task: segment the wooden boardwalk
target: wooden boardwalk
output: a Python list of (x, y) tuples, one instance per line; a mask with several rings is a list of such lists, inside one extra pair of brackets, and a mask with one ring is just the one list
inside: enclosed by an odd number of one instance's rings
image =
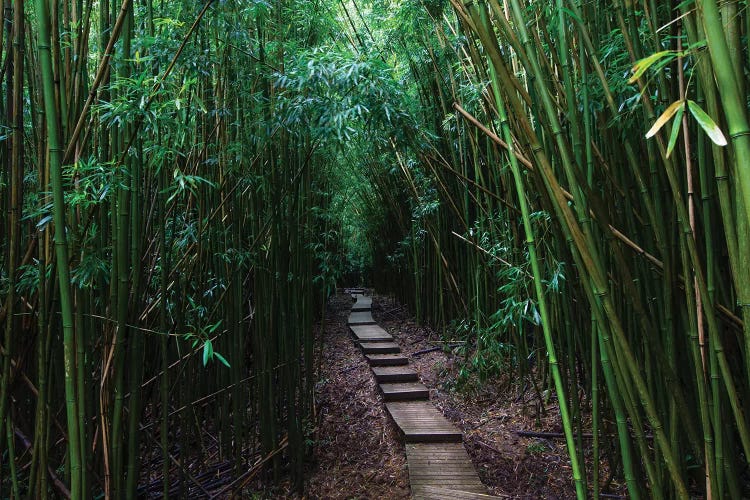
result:
[(367, 311), (371, 311), (372, 298), (362, 295), (358, 295), (356, 302), (352, 305), (352, 312)]
[(444, 494), (446, 498), (456, 499), (493, 498), (487, 494), (487, 488), (482, 484), (462, 443), (429, 444), (421, 443), (406, 443), (406, 452), (412, 495), (416, 498), (441, 498)]
[(354, 302), (348, 322), (352, 334), (364, 353), (386, 402), (386, 407), (405, 443), (412, 498), (442, 500), (467, 500), (497, 498), (488, 494), (486, 487), (482, 484), (462, 443), (462, 432), (445, 418), (429, 400), (429, 389), (418, 381), (418, 375), (409, 365), (409, 360), (401, 354), (400, 346), (394, 342), (394, 338), (374, 321), (371, 314), (372, 298), (364, 295), (364, 290), (351, 290)]
[(358, 342), (393, 342), (393, 337), (380, 327), (376, 325), (351, 325), (350, 329)]
[(369, 310), (365, 311), (352, 312), (349, 317), (348, 322), (349, 325), (375, 325), (376, 323), (373, 319)]
[(427, 400), (412, 400), (410, 401), (389, 402), (386, 406), (391, 416), (398, 427), (406, 443), (444, 442), (461, 443), (463, 435), (457, 427), (447, 420), (433, 404)]

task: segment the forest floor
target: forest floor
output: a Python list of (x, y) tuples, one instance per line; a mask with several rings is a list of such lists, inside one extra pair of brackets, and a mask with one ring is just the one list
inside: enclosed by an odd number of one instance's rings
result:
[[(458, 390), (456, 382), (461, 360), (450, 351), (434, 348), (442, 345), (439, 334), (417, 325), (406, 310), (385, 297), (374, 296), (372, 312), (375, 320), (394, 336), (418, 373), (422, 382), (430, 388), (432, 402), (464, 432), (464, 443), (481, 478), (493, 494), (516, 499), (546, 498), (550, 499), (575, 498), (569, 459), (562, 439), (519, 436), (518, 431), (560, 433), (560, 412), (553, 397), (543, 405), (534, 389), (513, 381), (486, 381), (470, 390)], [(314, 457), (307, 472), (304, 497), (296, 496), (283, 484), (265, 492), (268, 498), (373, 499), (392, 499), (409, 498), (409, 483), (404, 448), (388, 416), (367, 362), (352, 340), (347, 324), (351, 301), (349, 295), (337, 295), (329, 301), (324, 329), (320, 332), (321, 362), (319, 381), (316, 388), (317, 416)], [(624, 498), (622, 485), (611, 482), (607, 491), (611, 498)], [(600, 477), (607, 479), (609, 471), (603, 463)]]

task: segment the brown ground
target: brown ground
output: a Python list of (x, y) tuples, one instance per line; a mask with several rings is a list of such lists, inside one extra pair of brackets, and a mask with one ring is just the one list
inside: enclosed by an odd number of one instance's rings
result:
[[(533, 390), (522, 391), (519, 383), (502, 384), (483, 383), (480, 390), (460, 391), (453, 389), (460, 362), (453, 354), (441, 350), (419, 353), (441, 345), (439, 336), (426, 328), (416, 325), (405, 310), (387, 299), (377, 296), (373, 299), (373, 315), (378, 324), (394, 335), (403, 352), (409, 356), (423, 383), (431, 389), (431, 398), (439, 409), (464, 432), (464, 443), (483, 481), (493, 494), (516, 499), (550, 499), (575, 498), (569, 462), (563, 440), (520, 437), (514, 432), (520, 430), (560, 432), (559, 415), (554, 397), (545, 405), (546, 415), (539, 415), (541, 406)], [(322, 362), (320, 380), (317, 386), (318, 425), (315, 438), (317, 442), (314, 460), (307, 475), (305, 499), (397, 499), (409, 497), (408, 475), (403, 447), (387, 414), (366, 361), (354, 343), (346, 325), (351, 302), (348, 295), (336, 295), (329, 303), (325, 330), (322, 334)], [(289, 490), (282, 485), (272, 497), (290, 498)], [(606, 477), (606, 467), (601, 474)]]
[(318, 432), (315, 456), (317, 464), (308, 476), (306, 491), (309, 498), (386, 499), (409, 498), (409, 484), (403, 445), (399, 441), (397, 433), (389, 419), (368, 364), (352, 339), (346, 323), (351, 304), (350, 295), (338, 295), (329, 302), (328, 316), (323, 337), (321, 379), (317, 386)]

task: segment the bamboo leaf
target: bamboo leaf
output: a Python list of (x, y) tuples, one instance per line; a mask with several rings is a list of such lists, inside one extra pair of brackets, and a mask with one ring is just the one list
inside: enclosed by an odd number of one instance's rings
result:
[(193, 99), (196, 104), (204, 114), (209, 112), (205, 104), (201, 98), (200, 98), (197, 94), (193, 96)]
[(646, 138), (650, 138), (656, 134), (669, 120), (680, 109), (684, 108), (686, 101), (680, 100), (671, 104), (657, 119), (653, 125), (645, 135)]
[(693, 116), (712, 141), (719, 146), (727, 146), (727, 140), (718, 126), (714, 121), (698, 104), (691, 100), (687, 100), (688, 108)]
[(628, 81), (629, 84), (635, 83), (654, 63), (663, 58), (669, 56), (673, 56), (675, 52), (668, 50), (662, 51), (653, 54), (636, 62), (632, 69), (633, 74)]
[(583, 21), (576, 13), (569, 9), (562, 7), (559, 9), (571, 18), (579, 23), (583, 23)]
[(204, 343), (203, 348), (203, 358), (202, 356), (203, 366), (205, 367), (210, 357), (211, 352), (211, 344), (210, 340), (208, 340)]
[(44, 230), (44, 229), (48, 223), (52, 221), (53, 217), (52, 215), (48, 215), (48, 216), (43, 217), (36, 225), (39, 230)]
[(684, 106), (681, 106), (677, 112), (674, 119), (666, 153), (666, 157), (669, 158), (678, 138), (681, 126), (684, 113)]
[(690, 52), (697, 51), (697, 50), (705, 48), (707, 46), (707, 42), (704, 38), (703, 40), (698, 41), (691, 44), (682, 52), (681, 56), (686, 56), (690, 55)]
[(216, 352), (214, 352), (214, 356), (223, 364), (227, 367), (230, 368), (231, 368), (230, 364), (228, 362), (220, 353)]

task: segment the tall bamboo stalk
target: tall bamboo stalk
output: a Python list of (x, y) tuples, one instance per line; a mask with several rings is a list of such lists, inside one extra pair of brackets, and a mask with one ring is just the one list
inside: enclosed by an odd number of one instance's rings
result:
[[(586, 490), (579, 455), (576, 449), (571, 418), (569, 413), (567, 397), (557, 360), (550, 321), (542, 276), (537, 255), (534, 231), (530, 218), (526, 192), (518, 161), (513, 147), (514, 139), (511, 134), (496, 71), (494, 67), (490, 73), (500, 125), (504, 140), (508, 146), (508, 156), (515, 183), (524, 229), (534, 281), (535, 289), (547, 351), (547, 356), (555, 386), (566, 442), (571, 460), (572, 472), (575, 484), (577, 498), (582, 499), (586, 498)], [(472, 16), (477, 27), (484, 25), (484, 35), (488, 37), (488, 25), (486, 12), (480, 10), (478, 19), (476, 15)], [(490, 43), (488, 38), (484, 38)]]
[(62, 142), (59, 121), (58, 105), (55, 99), (55, 89), (51, 55), (50, 22), (50, 10), (44, 0), (37, 0), (35, 4), (38, 27), (38, 44), (47, 138), (48, 159), (50, 166), (55, 233), (54, 237), (60, 302), (62, 315), (65, 393), (68, 434), (68, 448), (71, 483), (71, 495), (74, 499), (83, 497), (81, 474), (86, 465), (83, 461), (83, 454), (80, 448), (80, 432), (78, 416), (76, 388), (75, 334), (73, 319), (73, 307), (70, 286), (70, 275), (68, 245), (66, 235), (66, 213), (61, 159), (62, 151), (61, 146)]

